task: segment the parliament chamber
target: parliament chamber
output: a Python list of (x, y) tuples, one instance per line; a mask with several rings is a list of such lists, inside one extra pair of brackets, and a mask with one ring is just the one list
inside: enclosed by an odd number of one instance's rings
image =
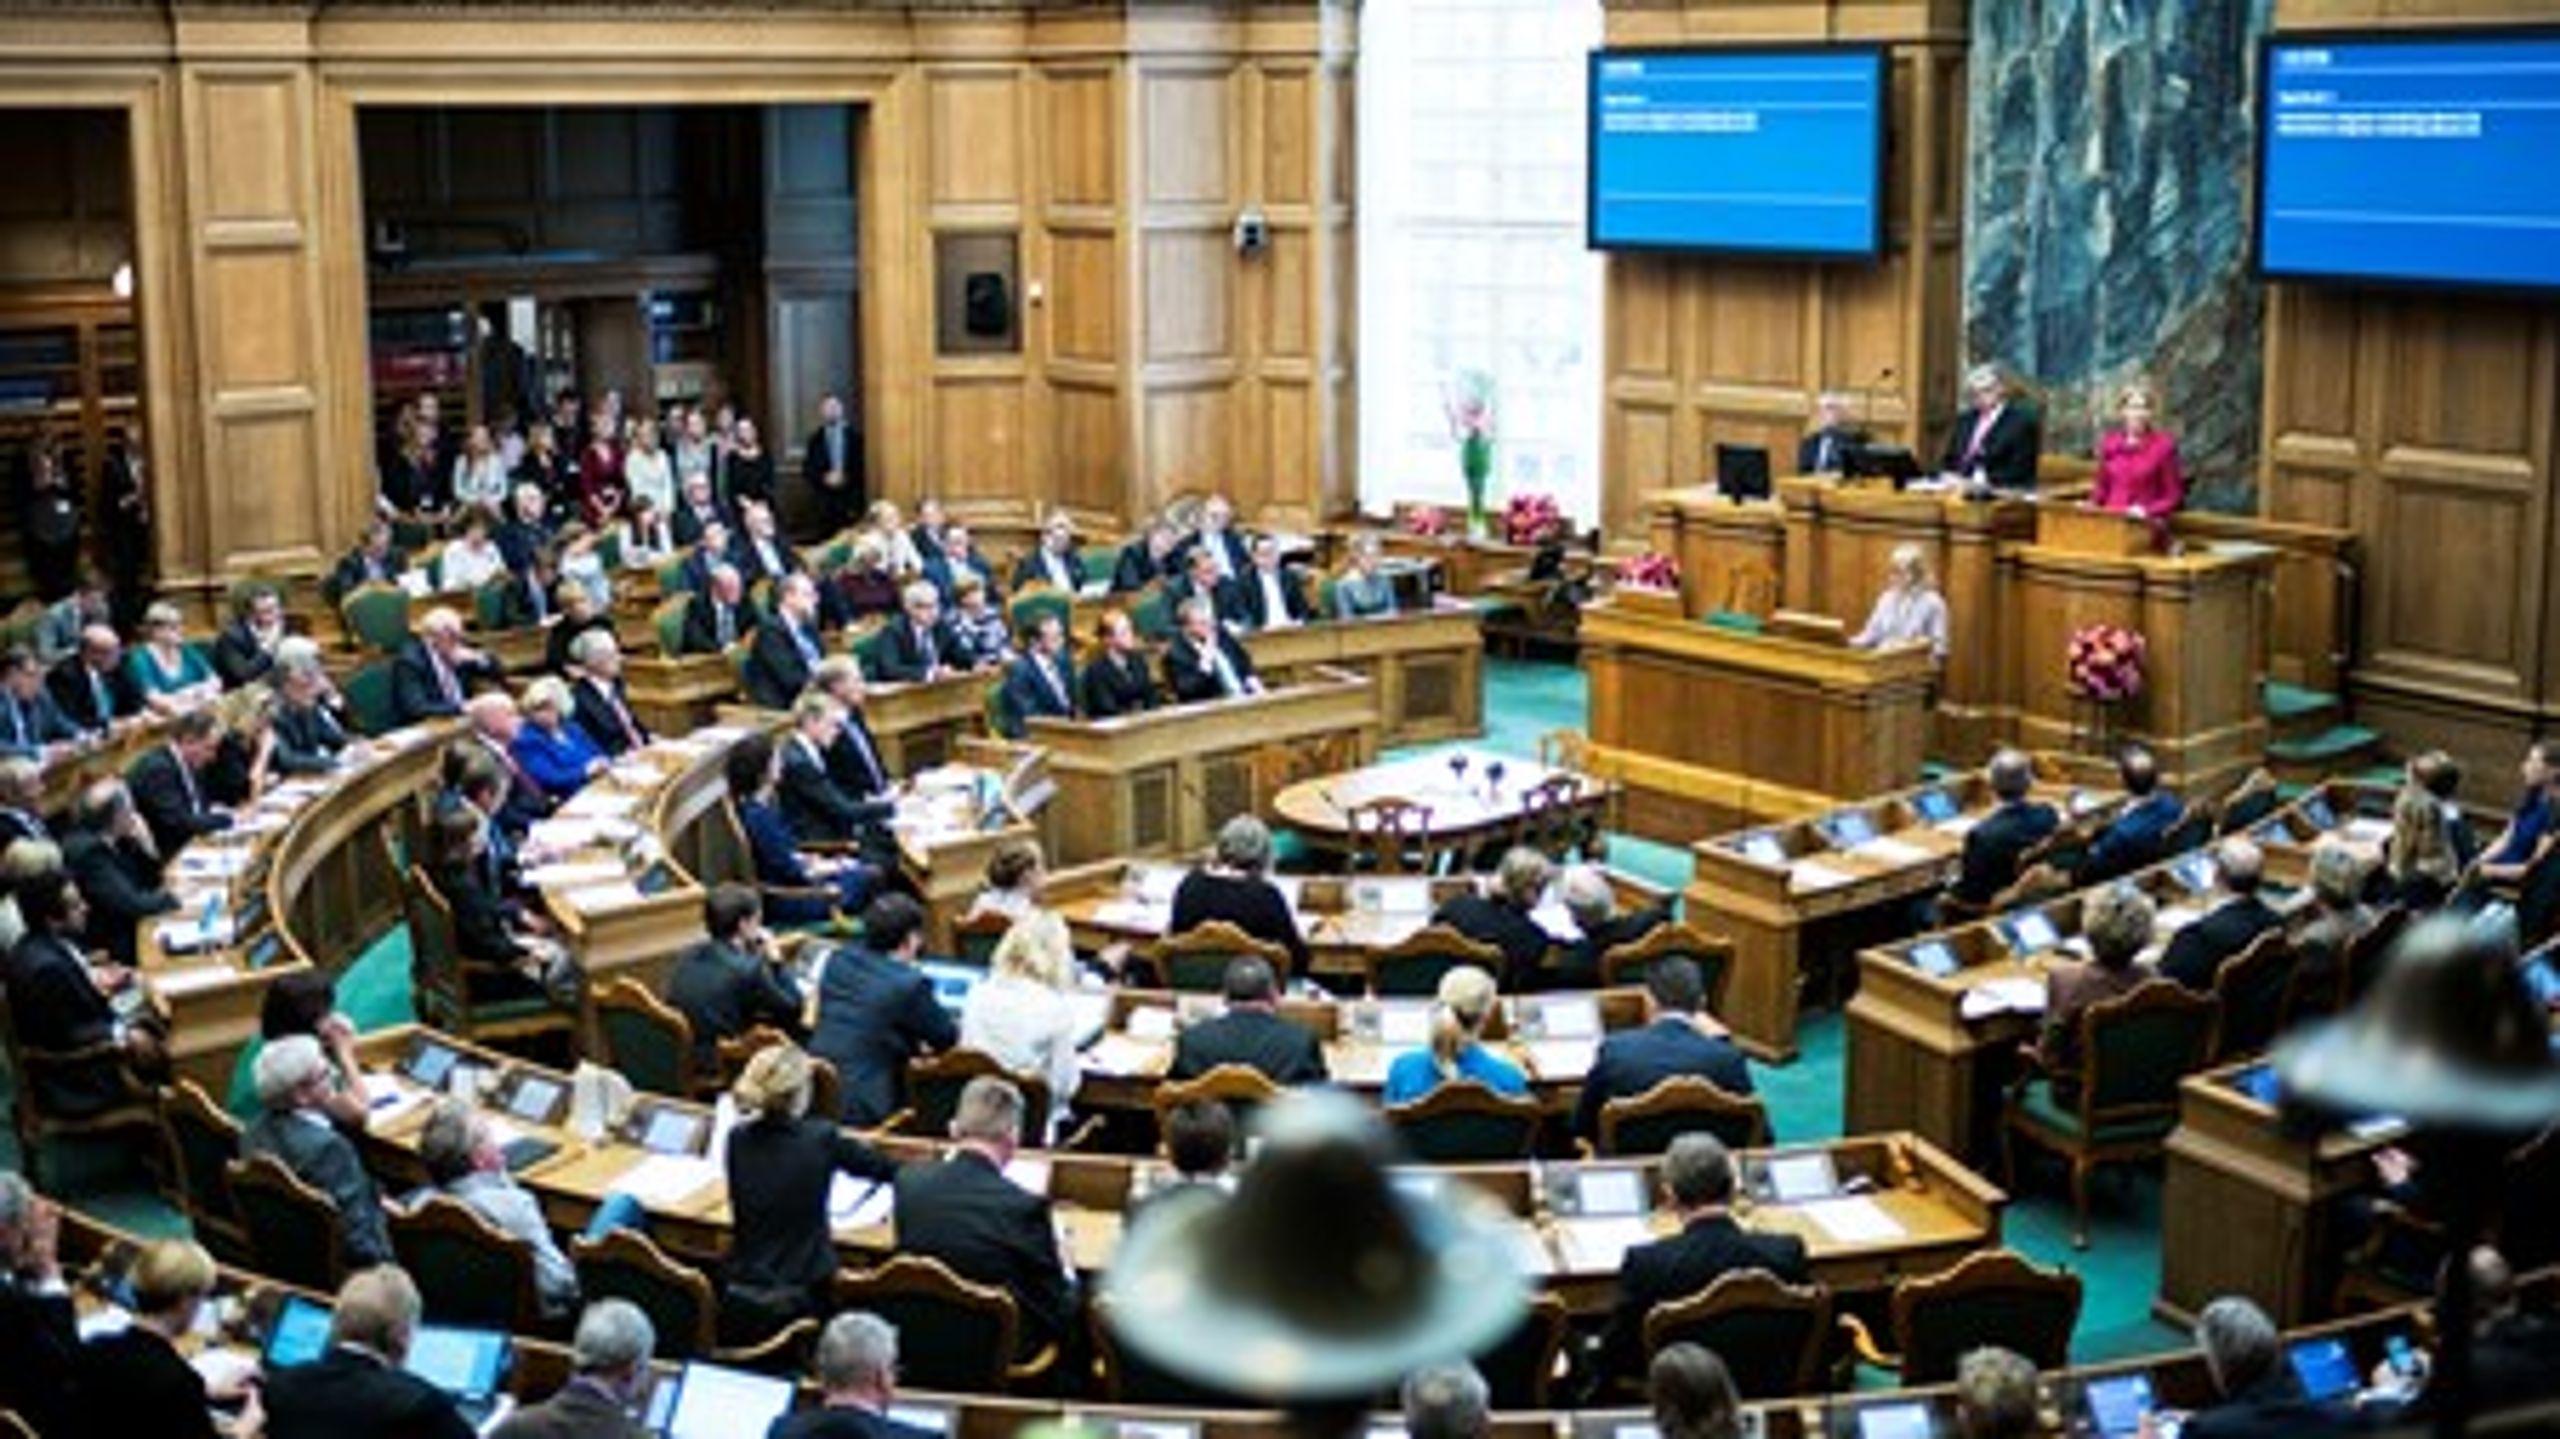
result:
[(2560, 18), (2535, 0), (741, 0), (740, 4), (0, 4), (0, 1095), (0, 1435), (1256, 1439), (2107, 1439), (2560, 1430), (2560, 247)]

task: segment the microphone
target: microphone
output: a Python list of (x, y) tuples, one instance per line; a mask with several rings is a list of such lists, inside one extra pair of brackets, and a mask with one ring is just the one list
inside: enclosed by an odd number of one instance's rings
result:
[(1862, 403), (1861, 422), (1869, 431), (1867, 438), (1871, 440), (1874, 423), (1874, 398), (1877, 389), (1894, 378), (1896, 372), (1894, 366), (1888, 365), (1879, 370), (1862, 388)]

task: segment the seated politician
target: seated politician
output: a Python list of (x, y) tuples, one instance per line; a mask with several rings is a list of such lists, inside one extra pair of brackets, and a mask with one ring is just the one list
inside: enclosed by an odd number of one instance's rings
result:
[(1501, 1095), (1519, 1096), (1528, 1093), (1527, 1077), (1517, 1065), (1486, 1047), (1482, 1034), (1500, 998), (1493, 976), (1473, 965), (1458, 965), (1442, 975), (1431, 1011), (1428, 1044), (1398, 1055), (1390, 1064), (1383, 1091), (1383, 1102), (1392, 1106), (1421, 1100), (1445, 1082), (1471, 1081)]
[(1177, 613), (1180, 629), (1169, 644), (1162, 662), (1167, 686), (1177, 703), (1189, 704), (1260, 693), (1265, 689), (1248, 652), (1222, 625), (1210, 599), (1194, 595), (1181, 601)]
[(2119, 780), (2128, 798), (2125, 807), (2094, 837), (2071, 877), (2075, 884), (2085, 886), (2130, 873), (2161, 859), (2164, 839), (2183, 814), (2183, 805), (2176, 795), (2161, 785), (2156, 759), (2145, 746), (2127, 745), (2118, 757)]
[(711, 566), (704, 587), (691, 595), (684, 609), (679, 641), (680, 653), (687, 655), (721, 654), (752, 633), (758, 623), (755, 608), (745, 594), (742, 576), (735, 566), (723, 561)]
[(835, 914), (857, 911), (880, 888), (881, 872), (870, 864), (853, 858), (802, 853), (802, 839), (788, 822), (776, 799), (782, 768), (781, 753), (770, 736), (757, 731), (734, 743), (724, 762), (728, 790), (746, 840), (758, 884), (769, 890), (791, 890), (799, 893), (766, 895), (765, 912), (778, 925), (795, 926), (824, 923)]
[(1088, 582), (1088, 573), (1077, 544), (1073, 518), (1063, 510), (1053, 510), (1044, 523), (1039, 545), (1019, 560), (1012, 576), (1012, 587), (1017, 591), (1034, 584), (1045, 584), (1067, 595), (1079, 594)]
[(775, 584), (772, 615), (756, 627), (742, 677), (748, 696), (757, 707), (784, 711), (810, 682), (811, 672), (826, 655), (820, 636), (819, 597), (813, 581), (807, 575), (794, 573)]
[(1966, 380), (1967, 404), (1954, 418), (1940, 467), (1944, 475), (1970, 480), (1977, 479), (1995, 489), (2027, 492), (2036, 488), (2041, 437), (2040, 419), (2028, 404), (2013, 396), (1997, 368), (1980, 364), (1970, 371)]
[(1533, 918), (1553, 876), (1553, 866), (1544, 853), (1528, 846), (1514, 846), (1502, 854), (1489, 887), (1453, 896), (1439, 907), (1432, 919), (1474, 940), (1500, 949), (1504, 957), (1503, 991), (1515, 993), (1533, 989), (1554, 938)]
[(1375, 532), (1363, 532), (1350, 538), (1345, 568), (1333, 580), (1330, 618), (1346, 620), (1382, 617), (1395, 614), (1399, 602), (1392, 582), (1381, 572), (1382, 544)]
[(2183, 506), (2186, 488), (2177, 443), (2171, 435), (2155, 427), (2153, 397), (2146, 385), (2128, 386), (2119, 397), (2120, 426), (2103, 434), (2098, 445), (2091, 504), (2140, 518), (2163, 519)]
[(864, 910), (861, 940), (839, 947), (822, 960), (814, 977), (815, 1017), (809, 1051), (835, 1065), (842, 1083), (842, 1122), (859, 1127), (879, 1124), (906, 1102), (905, 1077), (908, 1064), (924, 1052), (949, 1050), (959, 1042), (958, 1024), (937, 998), (932, 981), (915, 966), (922, 949), (925, 916), (921, 906), (906, 894), (882, 893)]
[(1816, 427), (1800, 439), (1796, 460), (1796, 471), (1801, 474), (1837, 474), (1846, 470), (1850, 449), (1866, 443), (1866, 432), (1851, 422), (1849, 396), (1836, 391), (1826, 391), (1818, 398), (1816, 406)]
[(1644, 1362), (1643, 1326), (1655, 1305), (1699, 1293), (1728, 1273), (1758, 1269), (1787, 1284), (1804, 1284), (1809, 1277), (1804, 1239), (1793, 1235), (1756, 1233), (1742, 1229), (1730, 1215), (1735, 1186), (1734, 1161), (1724, 1144), (1709, 1133), (1695, 1132), (1677, 1136), (1661, 1161), (1664, 1193), (1682, 1228), (1675, 1236), (1627, 1250), (1620, 1273), (1615, 1301), (1602, 1341), (1600, 1368), (1603, 1376), (1637, 1376)]
[(1625, 912), (1618, 911), (1616, 892), (1602, 867), (1578, 863), (1566, 869), (1557, 883), (1557, 894), (1580, 937), (1562, 950), (1555, 966), (1532, 977), (1534, 988), (1589, 989), (1601, 987), (1602, 961), (1610, 950), (1643, 939), (1670, 919), (1668, 901)]
[(1066, 1342), (1078, 1315), (1077, 1296), (1050, 1198), (1019, 1185), (1004, 1173), (1023, 1141), (1025, 1099), (1012, 1080), (981, 1074), (964, 1085), (950, 1122), (951, 1151), (943, 1160), (905, 1165), (895, 1177), (892, 1221), (900, 1251), (938, 1260), (964, 1279), (1007, 1292), (1015, 1299), (1021, 1321), (1015, 1359)]
[(1153, 709), (1161, 700), (1146, 656), (1130, 616), (1116, 608), (1104, 611), (1096, 626), (1097, 654), (1082, 670), (1081, 693), (1085, 718), (1103, 720)]
[(1847, 641), (1853, 648), (1868, 649), (1888, 645), (1927, 642), (1933, 659), (1943, 664), (1948, 651), (1948, 613), (1945, 600), (1935, 584), (1924, 552), (1915, 544), (1897, 545), (1888, 557), (1886, 582), (1863, 628)]
[(2023, 857), (2058, 829), (2061, 817), (2053, 806), (2031, 798), (2035, 775), (2032, 759), (2019, 750), (2006, 747), (1995, 753), (1986, 769), (1986, 778), (1995, 800), (1994, 808), (1966, 831), (1957, 877), (1948, 892), (1956, 902), (1976, 910), (1983, 909), (2018, 879)]
[(804, 843), (859, 844), (873, 828), (886, 826), (895, 814), (895, 803), (880, 786), (852, 792), (839, 783), (833, 757), (847, 726), (846, 710), (832, 697), (814, 686), (793, 703), (791, 728), (780, 737), (781, 766), (779, 792), (782, 813), (795, 838)]
[(1181, 1029), (1166, 1077), (1175, 1082), (1195, 1079), (1222, 1065), (1241, 1065), (1257, 1071), (1279, 1086), (1321, 1084), (1329, 1077), (1320, 1039), (1311, 1028), (1279, 1013), (1279, 981), (1269, 962), (1246, 954), (1229, 961), (1222, 978), (1223, 1013)]
[(1226, 921), (1249, 936), (1287, 949), (1294, 973), (1305, 973), (1309, 955), (1287, 897), (1266, 877), (1271, 863), (1271, 836), (1264, 823), (1251, 815), (1236, 815), (1221, 827), (1208, 862), (1185, 873), (1174, 890), (1168, 934), (1181, 934), (1211, 921)]
[[(2213, 853), (2217, 899), (2205, 914), (2180, 928), (2168, 945), (2159, 965), (2160, 974), (2200, 993), (2211, 993), (2219, 966), (2245, 950), (2259, 935), (2282, 924), (2282, 917), (2259, 896), (2264, 860), (2258, 844), (2243, 835), (2233, 835), (2220, 841)], [(2225, 1015), (2225, 1026), (2236, 1026), (2235, 1016)]]
[(667, 983), (666, 998), (689, 1022), (696, 1064), (711, 1073), (716, 1067), (719, 1041), (739, 1037), (758, 1025), (770, 1026), (795, 1039), (805, 1039), (803, 995), (787, 964), (762, 926), (760, 900), (753, 886), (733, 882), (714, 885), (705, 895), (703, 911), (707, 937), (679, 957)]
[(2529, 746), (2519, 767), (2523, 786), (2507, 824), (2480, 855), (2476, 866), (2481, 879), (2497, 882), (2517, 882), (2560, 832), (2554, 821), (2560, 812), (2560, 741), (2538, 740)]
[(2136, 960), (2153, 938), (2156, 910), (2151, 900), (2132, 885), (2108, 885), (2092, 894), (2083, 905), (2080, 929), (2092, 956), (2087, 962), (2060, 961), (2046, 972), (2047, 999), (2033, 1056), (2051, 1076), (2056, 1101), (2066, 1105), (2077, 1103), (2082, 1017), (2091, 1006), (2126, 994), (2153, 977)]
[(1664, 1081), (1681, 1077), (1698, 1077), (1737, 1097), (1755, 1092), (1746, 1060), (1719, 1023), (1704, 1013), (1704, 979), (1695, 960), (1673, 955), (1648, 965), (1645, 980), (1645, 1024), (1611, 1034), (1602, 1041), (1580, 1091), (1573, 1121), (1576, 1136), (1597, 1140), (1600, 1109), (1609, 1101), (1642, 1095)]
[(597, 749), (584, 728), (569, 721), (576, 704), (568, 684), (556, 676), (542, 676), (526, 686), (521, 707), (521, 722), (507, 748), (519, 772), (554, 802), (568, 799), (609, 767), (609, 760)]
[(1030, 718), (1070, 719), (1079, 717), (1077, 679), (1065, 642), (1065, 619), (1058, 613), (1044, 612), (1031, 619), (1023, 652), (1007, 668), (1000, 690), (999, 713), (1010, 737), (1019, 738)]

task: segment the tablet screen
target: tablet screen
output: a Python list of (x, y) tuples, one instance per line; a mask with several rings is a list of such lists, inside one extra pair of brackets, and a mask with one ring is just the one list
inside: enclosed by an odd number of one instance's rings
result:
[(642, 1146), (659, 1154), (690, 1154), (695, 1152), (700, 1131), (700, 1116), (669, 1108), (654, 1108), (648, 1114), (641, 1137)]
[(1878, 836), (1873, 820), (1862, 810), (1844, 810), (1836, 812), (1825, 820), (1824, 829), (1835, 848), (1850, 849), (1868, 843)]
[(310, 1362), (320, 1357), (327, 1348), (332, 1315), (330, 1309), (309, 1299), (297, 1295), (287, 1297), (271, 1322), (263, 1355), (264, 1363), (271, 1368), (281, 1368)]
[(2023, 953), (2034, 954), (2053, 947), (2059, 942), (2059, 935), (2049, 917), (2041, 911), (2030, 910), (2017, 913), (2010, 922), (2013, 947)]
[(1773, 1156), (1766, 1161), (1765, 1171), (1770, 1198), (1779, 1203), (1797, 1203), (1829, 1198), (1837, 1192), (1838, 1185), (1830, 1155), (1816, 1151), (1809, 1154)]
[(1933, 977), (1944, 978), (1954, 975), (1961, 967), (1951, 947), (1943, 940), (1924, 940), (1914, 944), (1908, 952), (1909, 961), (1913, 967)]
[(404, 1071), (413, 1081), (427, 1088), (442, 1090), (459, 1057), (458, 1052), (444, 1045), (425, 1043), (413, 1050), (404, 1066)]
[(793, 1403), (796, 1388), (792, 1381), (699, 1362), (687, 1364), (682, 1372), (679, 1391), (665, 1429), (667, 1439), (762, 1439)]
[(1789, 864), (1787, 852), (1776, 836), (1765, 831), (1744, 836), (1738, 843), (1740, 853), (1756, 863), (1782, 868)]
[(1933, 1431), (1929, 1406), (1923, 1403), (1892, 1403), (1858, 1411), (1856, 1423), (1856, 1439), (1931, 1439)]
[(2305, 1397), (2316, 1403), (2344, 1396), (2359, 1387), (2355, 1365), (2343, 1341), (2333, 1336), (2299, 1341), (2288, 1346), (2288, 1359)]
[(2314, 827), (2323, 831), (2333, 828), (2336, 823), (2336, 816), (2324, 795), (2315, 792), (2305, 797), (2301, 806), (2301, 815)]
[(509, 1338), (502, 1332), (421, 1324), (415, 1331), (404, 1366), (410, 1373), (452, 1396), (481, 1397), (496, 1393), (503, 1372)]
[(1915, 813), (1925, 821), (1934, 824), (1954, 818), (1960, 811), (1954, 799), (1943, 790), (1931, 788), (1918, 791), (1912, 796), (1911, 805)]
[(1581, 1171), (1576, 1178), (1576, 1193), (1581, 1214), (1587, 1217), (1634, 1216), (1644, 1213), (1645, 1197), (1641, 1172), (1633, 1169), (1599, 1169)]
[(507, 1112), (514, 1117), (532, 1123), (547, 1123), (565, 1092), (560, 1082), (525, 1074), (519, 1080), (507, 1104)]
[(2153, 1408), (2153, 1392), (2147, 1374), (2134, 1373), (2093, 1379), (2085, 1387), (2084, 1398), (2091, 1424), (2101, 1439), (2128, 1439), (2139, 1432), (2142, 1420)]

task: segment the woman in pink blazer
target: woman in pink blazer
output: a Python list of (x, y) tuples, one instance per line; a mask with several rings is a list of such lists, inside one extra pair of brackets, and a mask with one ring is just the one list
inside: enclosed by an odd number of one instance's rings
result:
[(2138, 384), (2125, 388), (2120, 398), (2121, 427), (2101, 436), (2091, 504), (2142, 518), (2161, 519), (2176, 511), (2183, 503), (2185, 486), (2175, 438), (2153, 426), (2153, 401), (2149, 388)]

